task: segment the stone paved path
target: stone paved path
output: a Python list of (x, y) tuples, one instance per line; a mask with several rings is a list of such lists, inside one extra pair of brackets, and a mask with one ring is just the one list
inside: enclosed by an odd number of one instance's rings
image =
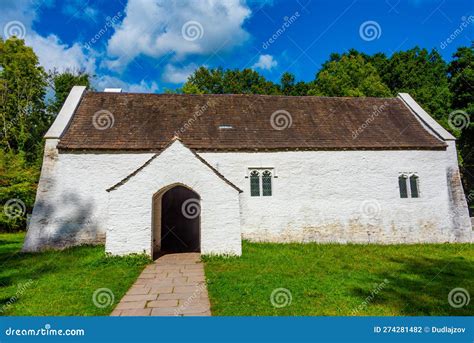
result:
[(211, 316), (210, 305), (205, 280), (204, 270), (199, 253), (180, 253), (165, 255), (156, 260), (153, 264), (147, 266), (113, 311), (111, 316)]

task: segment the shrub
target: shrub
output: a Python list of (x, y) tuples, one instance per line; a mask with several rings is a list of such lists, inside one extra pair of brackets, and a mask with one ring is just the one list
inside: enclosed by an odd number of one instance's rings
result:
[(0, 150), (0, 203), (2, 207), (0, 209), (0, 232), (14, 232), (26, 229), (28, 213), (31, 213), (34, 203), (40, 168), (37, 163), (28, 163), (25, 158), (24, 154), (20, 153), (5, 152)]

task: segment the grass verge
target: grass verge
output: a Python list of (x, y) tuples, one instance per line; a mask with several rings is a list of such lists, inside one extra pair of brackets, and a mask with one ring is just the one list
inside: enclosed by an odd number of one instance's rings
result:
[(205, 268), (213, 315), (329, 315), (333, 316), (360, 315), (387, 316), (456, 315), (465, 316), (474, 314), (473, 302), (458, 308), (451, 306), (448, 300), (449, 292), (456, 288), (462, 288), (474, 296), (474, 244), (370, 245), (304, 244), (277, 244), (244, 242), (242, 257), (232, 257), (204, 256)]
[(0, 234), (0, 315), (44, 316), (49, 315), (70, 315), (74, 316), (97, 315), (108, 315), (133, 283), (149, 260), (142, 255), (123, 257), (106, 257), (103, 246), (84, 246), (71, 248), (60, 251), (47, 251), (40, 253), (20, 253), (24, 237), (23, 232), (15, 234)]

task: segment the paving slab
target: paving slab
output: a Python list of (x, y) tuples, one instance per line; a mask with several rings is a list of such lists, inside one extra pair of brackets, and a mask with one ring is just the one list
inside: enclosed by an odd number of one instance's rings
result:
[(112, 312), (111, 316), (211, 316), (210, 306), (206, 284), (203, 264), (198, 253), (179, 253), (177, 254), (169, 254), (162, 256), (146, 267)]

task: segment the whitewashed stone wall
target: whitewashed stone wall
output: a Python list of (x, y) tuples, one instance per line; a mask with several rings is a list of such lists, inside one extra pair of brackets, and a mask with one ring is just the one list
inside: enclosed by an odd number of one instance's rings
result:
[[(453, 203), (448, 185), (448, 168), (457, 169), (451, 145), (449, 151), (328, 151), (241, 153), (206, 153), (200, 154), (231, 181), (243, 190), (240, 201), (241, 211), (241, 225), (244, 238), (257, 241), (290, 242), (354, 242), (365, 243), (470, 242), (472, 233), (466, 203), (459, 191), (460, 182), (456, 184), (458, 197), (457, 203)], [(249, 193), (249, 179), (245, 178), (248, 167), (273, 167), (278, 178), (273, 178), (273, 195), (269, 197), (251, 197)], [(400, 172), (415, 172), (419, 175), (420, 198), (399, 198), (398, 177)]]
[(106, 189), (132, 172), (139, 166), (148, 160), (153, 154), (78, 153), (64, 153), (58, 154), (56, 147), (58, 139), (47, 139), (46, 144), (41, 175), (37, 192), (35, 204), (23, 249), (25, 251), (34, 251), (50, 247), (59, 248), (86, 243), (105, 243), (108, 195)]
[(177, 140), (172, 145), (165, 150), (138, 173), (117, 188), (109, 192), (109, 219), (107, 224), (106, 245), (106, 251), (116, 254), (124, 254), (140, 252), (152, 254), (153, 244), (153, 234), (151, 225), (152, 211), (152, 198), (156, 193), (173, 185), (178, 184), (186, 186), (200, 195), (201, 218), (201, 253), (206, 254), (226, 254), (241, 255), (241, 237), (239, 203), (239, 191), (228, 184)]
[[(438, 242), (470, 242), (472, 234), (466, 204), (459, 180), (455, 149), (450, 141), (448, 151), (332, 151), (257, 153), (205, 153), (199, 154), (245, 192), (240, 195), (240, 229), (244, 238), (259, 241), (290, 242), (368, 242), (391, 243)], [(123, 254), (129, 252), (151, 252), (151, 213), (152, 195), (163, 187), (173, 183), (183, 183), (203, 196), (202, 252), (240, 252), (235, 235), (229, 234), (228, 230), (234, 231), (239, 203), (229, 186), (223, 182), (215, 182), (216, 174), (209, 175), (209, 169), (187, 150), (167, 149), (154, 163), (143, 170), (127, 183), (111, 193), (111, 203), (107, 209), (108, 196), (107, 189), (124, 178), (148, 160), (154, 154), (92, 153), (57, 153), (56, 147), (57, 140), (48, 140), (37, 198), (25, 244), (24, 250), (33, 251), (46, 247), (62, 247), (76, 244), (104, 242), (106, 230), (110, 230), (107, 250)], [(273, 197), (250, 197), (247, 171), (248, 167), (273, 167), (278, 177), (273, 179)], [(398, 187), (398, 172), (416, 172), (420, 178), (420, 198), (400, 199)], [(122, 232), (118, 229), (120, 222), (139, 230)], [(224, 210), (234, 214), (222, 222)], [(124, 245), (122, 238), (129, 240)]]

